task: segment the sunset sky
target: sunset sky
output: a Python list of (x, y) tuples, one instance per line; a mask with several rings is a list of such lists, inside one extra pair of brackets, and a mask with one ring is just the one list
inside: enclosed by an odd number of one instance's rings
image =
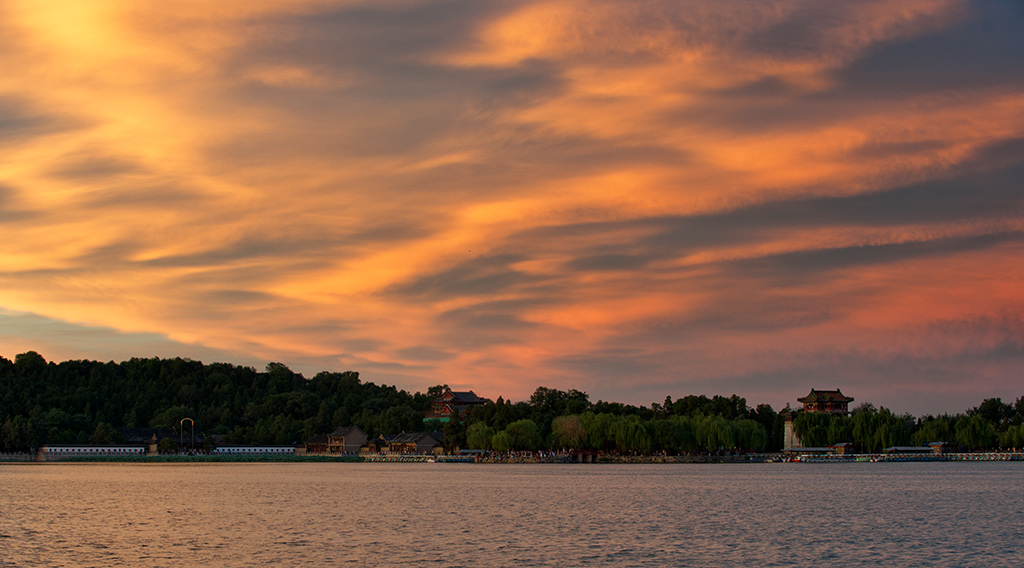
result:
[(322, 370), (359, 372), (363, 380), (416, 391), (441, 382), (491, 398), (525, 399), (538, 386), (581, 389), (597, 399), (644, 404), (692, 394), (735, 394), (779, 408), (815, 388), (839, 388), (857, 400), (916, 414), (962, 411), (992, 396), (1015, 399), (1024, 391), (1024, 4), (1007, 1), (463, 1), (48, 1), (0, 4), (0, 356), (36, 350), (49, 360), (178, 356), (256, 366), (277, 360), (309, 377)]

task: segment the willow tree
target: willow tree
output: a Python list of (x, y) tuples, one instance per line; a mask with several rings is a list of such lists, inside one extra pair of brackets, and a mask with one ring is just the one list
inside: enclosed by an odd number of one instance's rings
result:
[(578, 415), (557, 416), (552, 423), (553, 446), (563, 449), (574, 448), (580, 448), (585, 445), (587, 437), (587, 432), (582, 423)]
[(467, 432), (467, 442), (469, 447), (475, 449), (487, 450), (492, 449), (492, 440), (495, 434), (495, 430), (483, 422), (476, 422), (468, 427)]

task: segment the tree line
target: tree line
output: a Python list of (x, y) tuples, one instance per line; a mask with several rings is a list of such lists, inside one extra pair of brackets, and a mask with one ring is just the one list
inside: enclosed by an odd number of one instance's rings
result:
[[(539, 387), (527, 401), (513, 402), (499, 399), (471, 407), (467, 413), (448, 422), (423, 420), (432, 402), (447, 386), (433, 386), (425, 393), (410, 393), (392, 386), (363, 382), (355, 372), (321, 372), (308, 379), (279, 363), (269, 363), (261, 373), (251, 367), (220, 363), (205, 364), (188, 359), (134, 358), (120, 363), (79, 360), (51, 363), (32, 350), (10, 360), (0, 356), (0, 452), (25, 452), (47, 443), (120, 443), (118, 428), (177, 427), (185, 416), (193, 420), (197, 431), (207, 436), (218, 435), (229, 444), (296, 444), (343, 426), (356, 425), (370, 436), (427, 430), (443, 432), (446, 449), (467, 448), (500, 451), (576, 449), (624, 453), (671, 453), (765, 451), (781, 450), (787, 408), (777, 411), (767, 404), (749, 406), (743, 397), (690, 395), (644, 406), (602, 401), (592, 402), (586, 392)], [(865, 452), (890, 446), (946, 440), (974, 450), (1024, 446), (1024, 396), (1009, 404), (995, 397), (961, 414), (915, 418), (863, 403), (849, 416), (797, 413), (793, 425), (807, 446), (852, 442)]]
[(178, 427), (184, 417), (193, 419), (197, 433), (222, 436), (225, 443), (273, 445), (300, 443), (315, 435), (333, 431), (339, 425), (356, 425), (370, 434), (420, 430), (431, 399), (427, 394), (412, 394), (392, 386), (363, 382), (355, 372), (322, 372), (309, 379), (279, 363), (269, 363), (262, 373), (253, 368), (225, 363), (206, 364), (188, 359), (135, 358), (119, 363), (76, 360), (52, 363), (33, 351), (17, 355), (13, 362), (0, 356), (0, 451), (25, 451), (43, 444), (120, 442), (116, 429), (143, 427)]
[(909, 414), (895, 415), (891, 410), (865, 403), (855, 408), (849, 415), (793, 412), (787, 407), (777, 412), (767, 403), (750, 408), (742, 397), (692, 395), (643, 407), (604, 402), (590, 403), (585, 393), (540, 387), (528, 402), (511, 404), (500, 400), (470, 410), (464, 420), (445, 425), (446, 436), (453, 436), (466, 447), (502, 451), (574, 448), (623, 453), (666, 453), (670, 454), (751, 451), (780, 451), (783, 447), (786, 416), (792, 414), (794, 430), (805, 446), (825, 446), (849, 442), (862, 452), (878, 452), (887, 447), (905, 445), (923, 445), (929, 442), (948, 442), (964, 450), (987, 450), (1024, 447), (1024, 396), (1009, 404), (998, 398), (985, 399), (980, 405), (956, 415), (914, 417)]
[(603, 401), (591, 402), (587, 394), (577, 390), (563, 391), (539, 386), (528, 401), (513, 403), (501, 399), (470, 408), (464, 417), (439, 426), (443, 427), (447, 444), (499, 452), (574, 449), (636, 454), (658, 452), (672, 453), (715, 452), (743, 450), (764, 451), (781, 444), (783, 416), (764, 403), (751, 409), (742, 397), (690, 395), (674, 401), (668, 396), (664, 402), (645, 407)]
[(947, 442), (965, 450), (1017, 449), (1024, 447), (1024, 396), (1011, 403), (1005, 403), (999, 398), (990, 398), (965, 413), (915, 418), (909, 414), (895, 415), (885, 407), (877, 409), (869, 403), (857, 407), (849, 416), (808, 413), (798, 413), (793, 422), (795, 431), (805, 446), (824, 446), (847, 442), (853, 443), (861, 452), (878, 452), (887, 447), (907, 445), (919, 446), (932, 442)]

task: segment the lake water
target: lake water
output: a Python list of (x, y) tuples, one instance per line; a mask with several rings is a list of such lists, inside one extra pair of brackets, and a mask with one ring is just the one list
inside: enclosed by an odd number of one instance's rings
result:
[(461, 566), (470, 567), (535, 566), (1024, 566), (1024, 499), (1020, 494), (1024, 463), (926, 463), (626, 465), (549, 465), (294, 463), (237, 464), (50, 464), (0, 464), (0, 567), (91, 566)]

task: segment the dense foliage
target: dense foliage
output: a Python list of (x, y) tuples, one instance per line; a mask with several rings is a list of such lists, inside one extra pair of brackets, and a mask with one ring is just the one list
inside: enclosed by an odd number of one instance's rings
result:
[(118, 441), (115, 427), (179, 427), (182, 418), (193, 418), (197, 430), (207, 435), (223, 434), (227, 443), (290, 444), (333, 430), (337, 426), (355, 424), (370, 434), (422, 430), (422, 417), (431, 400), (426, 394), (409, 394), (392, 386), (361, 382), (356, 372), (322, 372), (308, 380), (279, 363), (269, 363), (263, 373), (251, 368), (222, 363), (205, 364), (187, 359), (133, 359), (121, 363), (86, 361), (47, 362), (35, 351), (17, 355), (13, 362), (0, 356), (0, 451), (24, 451), (45, 443), (106, 443)]
[(668, 397), (663, 404), (653, 403), (650, 408), (600, 401), (591, 404), (586, 394), (575, 390), (563, 391), (539, 387), (527, 402), (509, 403), (502, 399), (472, 408), (463, 421), (446, 424), (446, 434), (460, 437), (468, 448), (507, 451), (554, 449), (574, 449), (624, 453), (666, 452), (671, 454), (744, 450), (763, 451), (778, 446), (772, 440), (781, 439), (783, 418), (768, 405), (763, 404), (752, 410), (741, 397), (691, 395), (674, 401)]
[(801, 413), (794, 418), (794, 430), (801, 438), (805, 446), (822, 446), (851, 441), (862, 452), (877, 452), (887, 447), (907, 445), (919, 446), (932, 442), (948, 442), (966, 450), (985, 450), (999, 448), (1024, 448), (1024, 396), (1011, 405), (998, 398), (985, 399), (979, 406), (961, 414), (915, 418), (909, 415), (895, 415), (886, 408), (875, 409), (872, 404), (863, 404), (855, 409), (850, 416)]
[[(443, 423), (422, 421), (432, 399), (443, 391), (443, 384), (414, 395), (391, 386), (362, 382), (356, 372), (321, 372), (309, 380), (278, 363), (269, 363), (264, 371), (223, 363), (206, 364), (186, 359), (133, 359), (123, 362), (69, 361), (54, 363), (31, 351), (16, 356), (14, 362), (0, 356), (0, 452), (26, 451), (47, 443), (118, 443), (118, 428), (179, 426), (183, 417), (193, 418), (196, 430), (206, 435), (223, 435), (226, 443), (293, 444), (347, 425), (356, 425), (370, 435), (426, 430), (444, 431), (445, 447), (516, 451), (575, 449), (625, 453), (671, 453), (781, 450), (786, 409), (778, 413), (767, 403), (750, 407), (742, 397), (691, 395), (642, 407), (603, 401), (591, 402), (585, 392), (539, 387), (528, 401), (512, 403), (501, 399), (471, 408), (464, 417)], [(1024, 400), (1023, 396), (1012, 405), (993, 398), (962, 414), (915, 418), (863, 403), (849, 416), (797, 413), (793, 427), (808, 447), (852, 441), (861, 451), (876, 451), (887, 446), (947, 441), (968, 449), (1024, 446)]]

